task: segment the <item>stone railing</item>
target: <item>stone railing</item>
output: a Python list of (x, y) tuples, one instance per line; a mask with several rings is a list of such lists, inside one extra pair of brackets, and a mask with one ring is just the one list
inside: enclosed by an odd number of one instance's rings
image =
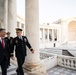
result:
[(51, 53), (41, 52), (40, 54), (40, 58), (41, 60), (44, 64), (46, 68), (47, 71), (49, 69), (52, 68), (57, 65), (57, 55), (49, 54)]
[(40, 53), (40, 58), (41, 60), (44, 59), (48, 58), (53, 56), (53, 55), (46, 53)]
[(75, 70), (76, 70), (76, 57), (67, 56), (63, 55), (59, 55), (43, 52), (45, 53), (41, 52), (40, 54), (40, 58), (44, 63), (46, 67), (47, 70), (57, 65), (60, 66), (67, 68), (69, 68)]
[(57, 61), (59, 62), (57, 62), (59, 66), (61, 66), (72, 69), (76, 70), (76, 57), (65, 56), (63, 55), (58, 55), (57, 57)]

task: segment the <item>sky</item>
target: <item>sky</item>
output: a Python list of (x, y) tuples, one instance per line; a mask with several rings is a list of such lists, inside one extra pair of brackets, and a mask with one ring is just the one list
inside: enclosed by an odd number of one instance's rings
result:
[[(41, 24), (42, 23), (46, 23), (55, 21), (62, 18), (75, 17), (76, 17), (76, 0), (39, 0), (39, 23)], [(25, 18), (25, 0), (17, 0), (17, 13), (24, 18)]]

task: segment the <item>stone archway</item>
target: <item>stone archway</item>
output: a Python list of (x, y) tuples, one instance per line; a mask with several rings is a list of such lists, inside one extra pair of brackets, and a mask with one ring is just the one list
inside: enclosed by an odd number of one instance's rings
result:
[(68, 41), (72, 43), (76, 42), (76, 21), (71, 21), (70, 23), (69, 21), (68, 28)]

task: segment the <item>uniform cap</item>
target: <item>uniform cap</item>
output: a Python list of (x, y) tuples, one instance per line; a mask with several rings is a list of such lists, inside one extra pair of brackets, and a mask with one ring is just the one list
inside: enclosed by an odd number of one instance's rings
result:
[(22, 30), (23, 29), (17, 28), (16, 27), (16, 32), (21, 32)]

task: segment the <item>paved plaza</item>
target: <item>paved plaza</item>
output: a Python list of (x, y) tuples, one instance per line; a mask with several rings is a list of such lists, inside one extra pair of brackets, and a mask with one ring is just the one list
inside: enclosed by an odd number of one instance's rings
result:
[[(69, 69), (62, 67), (57, 66), (55, 67), (54, 67), (50, 69), (47, 71), (47, 75), (76, 75), (76, 71), (74, 70)], [(18, 75), (16, 73), (16, 69), (17, 67), (12, 64), (11, 65), (8, 69), (8, 71), (7, 75)], [(1, 72), (1, 68), (0, 71), (0, 75), (2, 75)], [(26, 75), (26, 74), (25, 73), (25, 75)]]
[[(8, 69), (7, 71), (8, 71), (7, 75), (16, 75), (16, 70), (15, 72), (16, 68), (16, 65), (15, 67), (12, 63), (11, 65)], [(0, 75), (2, 75), (1, 70), (0, 68)]]
[(76, 75), (76, 71), (74, 70), (69, 69), (57, 66), (55, 67), (48, 70), (50, 71), (47, 71), (48, 75)]

